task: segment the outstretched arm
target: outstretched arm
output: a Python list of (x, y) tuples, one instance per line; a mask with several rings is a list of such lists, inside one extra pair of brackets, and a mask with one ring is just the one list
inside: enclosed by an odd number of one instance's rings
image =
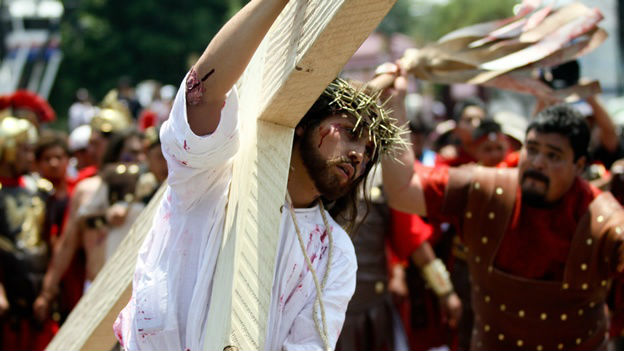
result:
[(592, 107), (596, 123), (600, 131), (601, 142), (605, 149), (612, 153), (616, 152), (619, 144), (619, 139), (616, 131), (617, 129), (611, 118), (596, 96), (592, 96), (586, 99), (587, 103)]
[[(414, 171), (415, 156), (411, 147), (407, 147), (396, 154), (394, 159), (387, 157), (382, 158), (382, 169), (384, 192), (387, 197), (388, 203), (391, 207), (404, 212), (418, 214), (422, 216), (426, 216), (426, 209), (425, 200), (419, 176)], [(404, 73), (386, 73), (379, 76), (372, 81), (370, 85), (383, 87), (384, 83), (388, 81), (389, 75), (395, 75), (391, 88), (387, 88), (387, 93), (393, 94), (388, 107), (393, 111), (392, 115), (397, 121), (398, 125), (403, 126), (407, 125), (407, 114), (404, 101), (407, 88), (407, 79)], [(404, 137), (409, 146), (409, 136), (407, 133)]]
[(188, 121), (192, 131), (198, 135), (207, 135), (215, 131), (220, 121), (220, 112), (224, 102), (226, 94), (241, 76), (257, 48), (272, 24), (289, 0), (252, 0), (226, 23), (215, 36), (193, 68), (187, 80), (187, 105)]

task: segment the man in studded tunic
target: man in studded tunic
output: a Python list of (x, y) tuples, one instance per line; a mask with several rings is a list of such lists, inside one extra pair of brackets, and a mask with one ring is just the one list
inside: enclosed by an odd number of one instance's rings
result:
[(528, 127), (518, 169), (499, 169), (480, 167), (416, 169), (407, 166), (413, 164), (413, 154), (407, 149), (400, 158), (402, 164), (387, 159), (383, 164), (384, 181), (390, 205), (403, 211), (432, 216), (450, 216), (459, 219), (463, 239), (468, 248), (468, 261), (471, 276), (475, 322), (473, 330), (472, 349), (592, 350), (606, 348), (608, 321), (605, 300), (613, 278), (623, 267), (622, 231), (624, 227), (624, 211), (610, 193), (602, 193), (578, 177), (585, 164), (589, 133), (583, 117), (568, 105), (558, 105), (542, 111)]

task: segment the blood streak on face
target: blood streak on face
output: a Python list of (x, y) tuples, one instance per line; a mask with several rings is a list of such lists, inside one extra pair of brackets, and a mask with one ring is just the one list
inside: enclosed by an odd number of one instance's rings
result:
[[(318, 146), (319, 150), (320, 149), (323, 143), (325, 137), (330, 133), (330, 129), (328, 128), (321, 128), (323, 129), (319, 130), (320, 140)], [(330, 127), (335, 128), (335, 124)]]

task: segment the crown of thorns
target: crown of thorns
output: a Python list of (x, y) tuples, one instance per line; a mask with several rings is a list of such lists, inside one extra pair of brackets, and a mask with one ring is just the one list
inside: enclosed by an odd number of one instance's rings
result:
[(369, 138), (373, 141), (374, 147), (373, 155), (377, 158), (381, 155), (386, 155), (392, 157), (400, 150), (406, 147), (407, 145), (402, 135), (406, 133), (406, 130), (396, 125), (396, 120), (390, 116), (391, 111), (385, 107), (387, 101), (380, 103), (380, 98), (381, 90), (375, 91), (367, 94), (366, 90), (372, 90), (364, 86), (357, 88), (345, 80), (337, 77), (324, 91), (323, 94), (331, 99), (329, 105), (339, 110), (345, 111), (356, 118), (357, 120), (353, 130), (362, 134), (365, 128), (368, 132)]

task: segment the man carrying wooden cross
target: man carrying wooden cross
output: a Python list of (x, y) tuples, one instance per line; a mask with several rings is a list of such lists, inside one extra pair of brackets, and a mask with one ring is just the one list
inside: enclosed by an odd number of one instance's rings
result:
[[(121, 345), (128, 350), (203, 350), (209, 304), (220, 301), (210, 301), (216, 262), (222, 240), (228, 192), (232, 175), (232, 159), (239, 149), (238, 102), (235, 84), (271, 25), (288, 1), (284, 0), (257, 0), (249, 3), (228, 22), (213, 39), (202, 56), (187, 75), (176, 98), (170, 117), (161, 130), (162, 147), (169, 166), (169, 184), (151, 229), (139, 253), (133, 284), (132, 299), (118, 317), (114, 328)], [(355, 197), (374, 163), (401, 143), (400, 132), (377, 102), (377, 96), (363, 93), (337, 78), (326, 89), (296, 127), (287, 187), (289, 195), (282, 211), (272, 295), (270, 304), (265, 349), (332, 349), (341, 330), (346, 308), (355, 288), (356, 258), (350, 238), (334, 218), (344, 221), (346, 229), (351, 228), (356, 217)]]

